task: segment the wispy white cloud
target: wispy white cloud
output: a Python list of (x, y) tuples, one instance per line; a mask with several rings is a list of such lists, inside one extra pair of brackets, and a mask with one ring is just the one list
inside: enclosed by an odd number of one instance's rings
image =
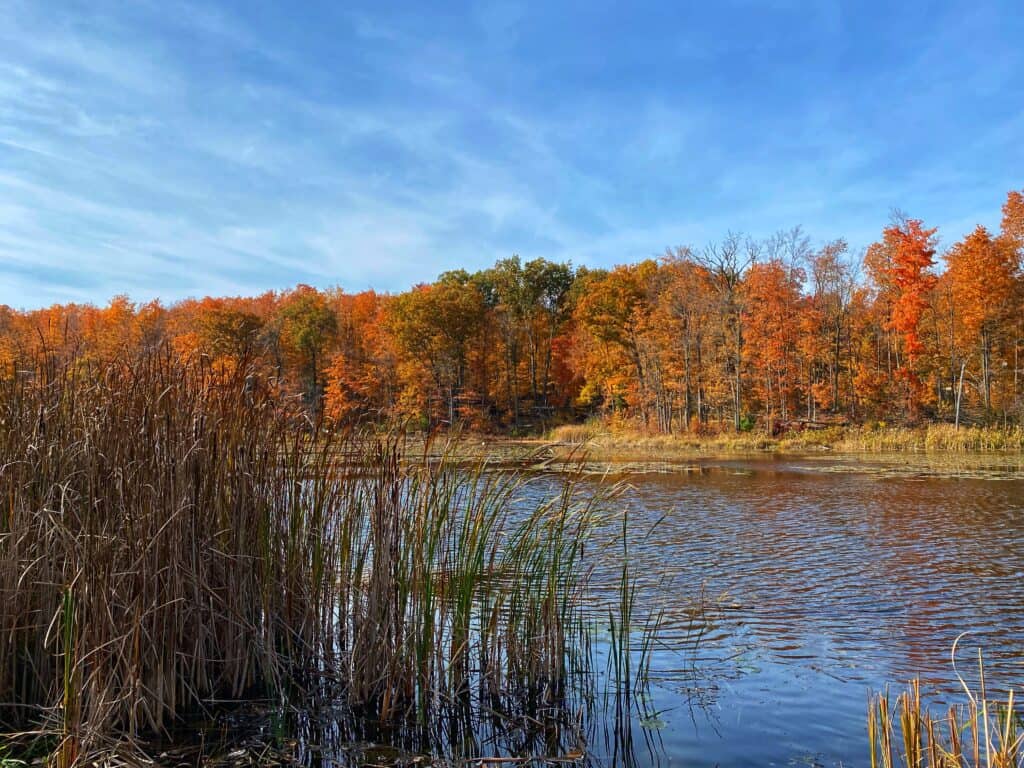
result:
[[(919, 50), (874, 69), (865, 51), (855, 65), (844, 63), (849, 7), (827, 2), (810, 17), (777, 8), (802, 29), (795, 39), (824, 36), (818, 63), (826, 72), (796, 66), (806, 54), (749, 30), (719, 37), (702, 34), (720, 19), (700, 19), (676, 29), (645, 28), (652, 40), (609, 35), (613, 22), (554, 41), (538, 6), (497, 0), (448, 20), (412, 11), (388, 14), (378, 9), (311, 9), (312, 18), (266, 16), (266, 9), (188, 4), (174, 7), (151, 0), (128, 7), (105, 3), (54, 10), (27, 2), (11, 3), (0, 26), (0, 302), (24, 306), (60, 300), (102, 300), (122, 291), (143, 298), (260, 291), (300, 282), (399, 289), (458, 265), (478, 269), (511, 252), (602, 265), (659, 254), (668, 244), (707, 242), (734, 228), (761, 234), (802, 222), (817, 240), (844, 235), (856, 244), (874, 237), (891, 206), (900, 205), (956, 234), (975, 211), (997, 220), (1000, 200), (1022, 162), (1019, 138), (1024, 112), (992, 103), (985, 119), (950, 118), (951, 91), (1010, 101), (1022, 88), (1011, 79), (1022, 55), (971, 53), (969, 68), (946, 55), (955, 38), (953, 21)], [(908, 114), (924, 125), (919, 156), (906, 152)], [(752, 60), (793, 80), (782, 84), (748, 68)], [(980, 36), (993, 19), (979, 11), (968, 23)]]

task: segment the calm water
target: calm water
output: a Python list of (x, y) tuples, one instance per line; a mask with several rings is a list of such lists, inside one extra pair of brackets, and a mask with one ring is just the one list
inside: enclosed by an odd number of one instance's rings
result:
[[(779, 460), (732, 460), (633, 468), (619, 505), (637, 532), (632, 551), (642, 578), (646, 605), (667, 608), (666, 648), (657, 654), (651, 707), (661, 711), (654, 729), (637, 728), (655, 744), (649, 749), (638, 735), (640, 764), (709, 765), (864, 765), (867, 761), (865, 714), (868, 692), (921, 676), (923, 691), (937, 703), (963, 699), (950, 662), (951, 643), (964, 630), (974, 633), (963, 640), (957, 662), (966, 679), (977, 678), (971, 663), (979, 646), (985, 651), (987, 680), (1003, 689), (1024, 684), (1024, 478), (1019, 459), (975, 459), (939, 465), (920, 459), (791, 459)], [(703, 592), (711, 617), (695, 649), (693, 624), (686, 611)], [(534, 493), (550, 493), (562, 480), (547, 475), (533, 482)], [(638, 535), (662, 519), (647, 540)]]

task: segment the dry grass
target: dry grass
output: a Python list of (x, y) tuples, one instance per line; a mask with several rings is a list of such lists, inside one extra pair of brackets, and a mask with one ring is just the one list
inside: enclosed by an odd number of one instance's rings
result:
[(591, 456), (621, 455), (655, 457), (670, 455), (684, 456), (758, 453), (763, 452), (794, 453), (816, 452), (824, 450), (854, 453), (941, 452), (973, 452), (1024, 451), (1024, 427), (962, 427), (958, 430), (947, 424), (936, 424), (918, 428), (881, 426), (869, 427), (831, 427), (790, 432), (778, 437), (770, 437), (760, 431), (734, 433), (729, 430), (700, 435), (688, 433), (664, 435), (625, 431), (610, 431), (595, 424), (561, 426), (553, 430), (548, 436), (551, 441), (569, 446), (586, 445)]
[(958, 430), (951, 424), (934, 424), (918, 428), (881, 427), (850, 430), (834, 444), (835, 449), (856, 452), (955, 452), (1014, 451), (1024, 450), (1024, 428), (1017, 426), (1005, 428), (991, 427), (962, 427)]
[[(209, 701), (280, 689), (310, 654), (329, 640), (315, 617), (321, 609), (322, 562), (301, 555), (316, 550), (325, 504), (305, 504), (311, 490), (300, 485), (307, 458), (303, 443), (264, 391), (246, 392), (243, 408), (236, 405), (245, 384), (197, 366), (179, 370), (168, 356), (101, 370), (43, 366), (1, 384), (0, 487), (5, 502), (0, 547), (0, 632), (10, 640), (0, 648), (0, 714), (8, 725), (35, 727), (60, 734), (59, 764), (73, 764), (116, 726), (129, 735), (162, 730), (180, 715), (203, 708)], [(305, 512), (286, 523), (288, 507)]]
[(315, 425), (242, 368), (227, 373), (165, 354), (96, 369), (79, 362), (58, 366), (48, 362), (0, 381), (0, 637), (0, 733), (35, 734), (53, 744), (54, 763), (66, 767), (142, 743), (197, 713), (217, 713), (228, 700), (312, 701), (325, 695), (361, 719), (416, 727), (428, 742), (456, 738), (450, 722), (466, 713), (504, 712), (523, 721), (543, 708), (569, 713), (568, 682), (573, 675), (586, 678), (588, 659), (581, 608), (590, 570), (581, 558), (599, 498), (582, 499), (570, 480), (560, 496), (513, 515), (522, 479), (440, 458), (406, 456), (401, 437), (356, 442)]
[(980, 691), (974, 693), (964, 684), (968, 702), (964, 707), (950, 707), (944, 715), (936, 717), (923, 707), (918, 683), (914, 681), (891, 705), (887, 694), (876, 695), (870, 701), (868, 715), (868, 732), (870, 747), (870, 761), (872, 768), (893, 768), (898, 765), (914, 768), (1021, 768), (1024, 764), (1024, 735), (1018, 732), (1021, 716), (1016, 707), (1014, 692), (1011, 688), (1005, 703), (993, 703), (986, 699), (984, 669), (979, 650)]
[(590, 453), (616, 451), (646, 455), (655, 455), (665, 451), (684, 454), (727, 452), (753, 452), (767, 450), (778, 445), (778, 441), (768, 438), (762, 433), (748, 432), (736, 434), (729, 432), (701, 435), (684, 433), (671, 435), (642, 433), (633, 431), (609, 431), (595, 424), (580, 425), (565, 425), (552, 430), (547, 437), (553, 442), (574, 446), (586, 445)]
[(598, 437), (602, 434), (602, 429), (598, 424), (588, 423), (583, 424), (570, 424), (562, 425), (553, 429), (548, 436), (550, 440), (571, 445), (582, 445)]

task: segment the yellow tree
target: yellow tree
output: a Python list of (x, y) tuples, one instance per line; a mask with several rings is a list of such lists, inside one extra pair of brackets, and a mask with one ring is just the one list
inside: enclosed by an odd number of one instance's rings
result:
[(484, 300), (476, 285), (460, 276), (450, 275), (431, 285), (422, 285), (396, 296), (388, 305), (386, 324), (393, 336), (398, 355), (397, 368), (406, 410), (415, 410), (430, 422), (444, 421), (452, 425), (460, 414), (460, 405), (466, 384), (470, 349), (480, 330), (484, 319)]
[(807, 329), (809, 333), (817, 332), (812, 359), (822, 360), (828, 376), (828, 397), (824, 397), (820, 390), (816, 398), (820, 402), (826, 403), (831, 410), (838, 410), (841, 406), (840, 381), (844, 366), (844, 348), (850, 344), (850, 310), (855, 288), (855, 279), (849, 263), (846, 259), (847, 247), (845, 240), (839, 239), (826, 244), (812, 257), (810, 275), (812, 291), (811, 298), (813, 313), (808, 313), (808, 320), (814, 320), (814, 331)]
[(584, 391), (604, 391), (605, 404), (615, 409), (620, 398), (637, 412), (646, 426), (648, 419), (648, 382), (641, 336), (647, 324), (647, 316), (651, 308), (648, 300), (647, 283), (657, 271), (657, 263), (649, 260), (636, 265), (618, 266), (611, 271), (589, 282), (577, 302), (575, 316), (579, 330), (591, 338), (591, 353), (585, 361), (588, 385)]
[(721, 243), (709, 245), (704, 251), (696, 256), (697, 262), (706, 269), (715, 299), (719, 341), (718, 345), (721, 375), (716, 383), (720, 388), (729, 390), (732, 409), (734, 431), (740, 431), (743, 406), (745, 342), (743, 324), (743, 282), (746, 272), (757, 260), (759, 248), (758, 243), (731, 232)]

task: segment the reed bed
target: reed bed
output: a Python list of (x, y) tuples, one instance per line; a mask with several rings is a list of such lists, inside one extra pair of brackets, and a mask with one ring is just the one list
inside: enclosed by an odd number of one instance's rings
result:
[(868, 707), (868, 735), (870, 747), (870, 763), (872, 768), (894, 768), (899, 765), (909, 768), (1022, 768), (1024, 764), (1024, 722), (1012, 689), (1008, 692), (1005, 702), (992, 702), (987, 697), (984, 667), (980, 650), (978, 657), (980, 689), (973, 693), (961, 677), (967, 700), (966, 705), (950, 707), (943, 715), (933, 715), (922, 703), (919, 683), (915, 681), (891, 703), (888, 693), (873, 696)]
[(582, 445), (600, 436), (603, 431), (599, 423), (588, 422), (583, 424), (566, 424), (554, 428), (547, 434), (548, 440), (573, 445)]
[(703, 453), (745, 453), (762, 451), (779, 446), (779, 441), (768, 437), (762, 432), (735, 433), (726, 431), (710, 434), (684, 433), (668, 434), (651, 434), (625, 430), (611, 431), (596, 424), (564, 425), (551, 430), (547, 437), (553, 442), (575, 447), (586, 446), (588, 450), (598, 455), (621, 453), (625, 455), (652, 455), (666, 452), (688, 455)]
[(354, 733), (368, 724), (400, 734), (418, 749), (480, 757), (489, 748), (480, 734), (511, 734), (521, 746), (527, 730), (540, 730), (540, 751), (579, 750), (585, 739), (583, 713), (594, 701), (585, 601), (590, 570), (583, 552), (598, 517), (601, 495), (581, 494), (570, 477), (560, 494), (523, 512), (514, 503), (525, 481), (517, 475), (464, 467), (446, 452), (409, 454), (400, 434), (370, 440), (335, 432), (316, 422), (243, 365), (227, 371), (164, 351), (136, 360), (103, 364), (39, 362), (0, 379), (0, 734), (13, 746), (47, 753), (53, 764), (70, 767), (115, 754), (143, 755), (190, 718), (215, 716), (244, 700), (295, 713), (326, 702), (335, 732)]
[(863, 429), (849, 433), (835, 446), (839, 449), (858, 451), (889, 452), (940, 451), (945, 452), (1011, 451), (1024, 451), (1024, 429), (1018, 426), (1002, 427), (963, 426), (958, 429), (952, 424), (934, 424), (919, 428), (882, 428), (873, 430)]
[(687, 433), (668, 435), (647, 434), (626, 431), (612, 432), (596, 424), (558, 426), (547, 435), (553, 442), (575, 447), (585, 445), (593, 455), (646, 456), (672, 454), (683, 456), (706, 454), (735, 454), (768, 452), (795, 453), (825, 450), (856, 453), (946, 452), (951, 453), (1024, 451), (1024, 428), (1017, 426), (996, 427), (962, 426), (958, 429), (952, 424), (935, 424), (919, 427), (870, 426), (854, 427), (829, 426), (825, 428), (791, 432), (777, 437), (770, 437), (758, 430), (742, 433), (727, 431), (704, 435)]

